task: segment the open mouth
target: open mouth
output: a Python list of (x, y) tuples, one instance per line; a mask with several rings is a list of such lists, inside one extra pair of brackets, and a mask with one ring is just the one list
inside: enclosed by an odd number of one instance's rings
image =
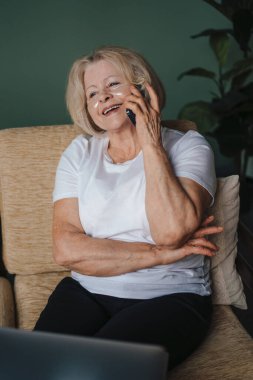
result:
[(115, 105), (114, 105), (103, 110), (102, 114), (104, 115), (108, 115), (112, 113), (114, 111), (118, 109), (121, 105), (122, 104), (117, 104)]

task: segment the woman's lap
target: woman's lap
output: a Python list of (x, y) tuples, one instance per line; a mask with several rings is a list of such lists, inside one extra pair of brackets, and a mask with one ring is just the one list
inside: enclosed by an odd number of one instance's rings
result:
[(120, 311), (103, 326), (95, 335), (96, 337), (126, 341), (156, 344), (164, 346), (170, 354), (170, 365), (173, 366), (185, 359), (201, 342), (204, 338), (210, 325), (211, 315), (211, 303), (206, 299), (198, 295), (182, 293), (183, 294), (175, 294), (147, 300), (135, 304)]
[(143, 343), (159, 344), (166, 347), (170, 355), (170, 363), (172, 367), (181, 361), (187, 356), (198, 346), (205, 336), (210, 324), (212, 307), (210, 297), (203, 297), (189, 293), (179, 293), (146, 300), (128, 300), (102, 295), (92, 294), (82, 288), (80, 284), (71, 278), (65, 278), (57, 287), (51, 296), (34, 329), (40, 330), (110, 339)]
[(108, 319), (108, 315), (102, 306), (101, 306), (92, 298), (85, 291), (80, 285), (80, 284), (69, 277), (62, 280), (51, 295), (45, 308), (42, 312), (35, 326), (34, 330), (53, 332), (77, 335), (93, 336), (97, 332), (98, 328), (103, 326)]

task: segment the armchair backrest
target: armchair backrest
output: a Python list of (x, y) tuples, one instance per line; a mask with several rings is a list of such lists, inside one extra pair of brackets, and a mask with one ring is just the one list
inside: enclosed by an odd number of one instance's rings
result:
[[(61, 278), (69, 273), (62, 267), (55, 264), (52, 257), (52, 240), (51, 236), (52, 216), (52, 194), (56, 169), (58, 162), (63, 151), (75, 137), (84, 132), (79, 128), (72, 125), (57, 125), (53, 126), (43, 126), (8, 129), (0, 131), (0, 203), (3, 245), (3, 261), (8, 272), (15, 275), (14, 290), (17, 315), (17, 326), (26, 329), (31, 329), (45, 305), (49, 295)], [(182, 121), (171, 121), (165, 123), (167, 126), (185, 131), (189, 129), (195, 129), (195, 124)]]
[(0, 202), (3, 248), (3, 261), (8, 272), (15, 275), (14, 292), (16, 315), (16, 326), (28, 330), (32, 329), (50, 294), (62, 277), (68, 275), (65, 269), (55, 264), (52, 258), (52, 241), (51, 236), (52, 214), (52, 193), (56, 168), (61, 154), (75, 136), (83, 132), (79, 128), (70, 125), (31, 127), (8, 129), (0, 131)]
[(60, 157), (63, 151), (74, 137), (82, 132), (79, 128), (69, 125), (59, 126), (33, 127), (9, 129), (0, 131), (0, 175), (1, 197), (0, 204), (2, 224), (3, 252), (3, 258), (5, 266), (9, 273), (22, 275), (58, 271), (63, 270), (52, 261), (52, 254), (51, 226), (52, 222), (52, 203), (51, 196), (53, 189), (55, 172)]
[[(51, 236), (52, 214), (52, 193), (56, 168), (62, 152), (77, 135), (83, 133), (81, 129), (72, 125), (60, 125), (56, 126), (29, 127), (9, 129), (0, 131), (0, 184), (1, 192), (0, 205), (2, 224), (3, 246), (3, 258), (5, 266), (9, 273), (16, 274), (30, 274), (43, 273), (64, 270), (52, 261), (52, 241)], [(184, 130), (194, 128), (194, 124), (190, 122), (180, 121), (165, 122), (167, 126)]]

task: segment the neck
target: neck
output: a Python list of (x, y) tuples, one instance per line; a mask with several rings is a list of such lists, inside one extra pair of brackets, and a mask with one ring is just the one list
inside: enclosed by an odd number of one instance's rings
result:
[(140, 145), (138, 141), (136, 129), (133, 127), (127, 128), (116, 131), (112, 131), (108, 132), (109, 141), (108, 148), (108, 153), (113, 161), (113, 162), (118, 163), (124, 162), (134, 158), (137, 156), (141, 149)]

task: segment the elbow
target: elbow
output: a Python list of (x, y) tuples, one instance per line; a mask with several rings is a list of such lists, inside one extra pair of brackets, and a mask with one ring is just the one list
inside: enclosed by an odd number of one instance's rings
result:
[(152, 237), (156, 245), (162, 246), (166, 246), (171, 249), (176, 249), (182, 246), (185, 241), (187, 240), (185, 235), (183, 234), (174, 233), (170, 232), (166, 232), (168, 233), (160, 233), (153, 236)]
[(67, 267), (68, 265), (68, 263), (66, 258), (62, 251), (62, 250), (57, 247), (54, 246), (53, 249), (53, 259), (56, 264), (60, 266)]
[(69, 259), (67, 253), (66, 244), (62, 236), (54, 236), (53, 243), (53, 259), (56, 264), (64, 267), (68, 267), (69, 261)]
[(152, 237), (156, 245), (164, 245), (170, 248), (171, 249), (176, 249), (181, 247), (185, 244), (187, 240), (189, 240), (198, 227), (200, 223), (198, 219), (196, 217), (196, 220), (192, 219), (190, 224), (182, 224), (176, 225), (174, 224), (173, 228), (168, 229), (163, 231), (159, 230), (156, 234), (152, 235)]

